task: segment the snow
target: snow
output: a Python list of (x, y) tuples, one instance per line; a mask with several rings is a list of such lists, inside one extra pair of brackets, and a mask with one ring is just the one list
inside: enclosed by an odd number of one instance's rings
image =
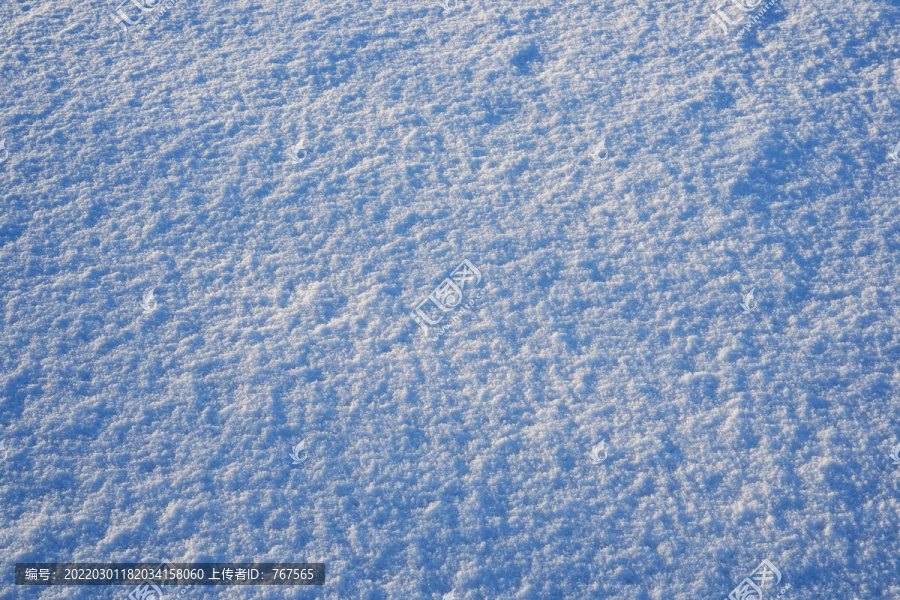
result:
[[(612, 3), (420, 2), (157, 3), (129, 41), (110, 16), (117, 4), (0, 3), (4, 44), (0, 66), (0, 437), (4, 453), (0, 473), (0, 599), (125, 599), (126, 587), (25, 587), (11, 584), (15, 562), (325, 562), (328, 576), (322, 588), (191, 587), (180, 598), (457, 599), (723, 599), (766, 558), (784, 575), (764, 596), (791, 599), (900, 597), (900, 474), (890, 455), (900, 440), (897, 297), (900, 230), (896, 197), (900, 59), (893, 42), (898, 6), (874, 2), (760, 3), (760, 15), (736, 41), (711, 18), (717, 2)], [(428, 333), (413, 321), (413, 310), (466, 258), (483, 279)], [(304, 439), (305, 460), (290, 456)], [(605, 461), (590, 454), (602, 442)]]

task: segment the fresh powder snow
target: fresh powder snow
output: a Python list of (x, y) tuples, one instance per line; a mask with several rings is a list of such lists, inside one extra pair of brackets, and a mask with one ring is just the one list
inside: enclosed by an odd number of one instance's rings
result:
[(900, 309), (900, 58), (897, 2), (764, 0), (562, 2), (453, 0), (235, 2), (139, 0), (86, 3), (5, 0), (0, 6), (0, 463), (0, 600), (159, 600), (158, 594), (123, 585), (15, 585), (16, 563), (325, 563), (324, 585), (164, 586), (165, 598), (376, 600), (843, 600), (900, 599)]

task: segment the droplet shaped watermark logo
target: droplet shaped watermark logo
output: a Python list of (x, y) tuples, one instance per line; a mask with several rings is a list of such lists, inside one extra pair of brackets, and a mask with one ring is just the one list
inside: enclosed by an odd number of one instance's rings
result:
[(889, 156), (895, 164), (900, 164), (900, 141), (893, 147)]
[(157, 302), (154, 297), (154, 290), (152, 289), (144, 295), (143, 300), (141, 304), (144, 314), (148, 314), (154, 311), (158, 306)]
[(606, 441), (602, 441), (593, 447), (590, 452), (589, 455), (592, 465), (597, 465), (602, 463), (608, 458), (608, 450)]
[(293, 164), (297, 164), (306, 158), (306, 152), (304, 146), (304, 142), (301, 140), (292, 146), (290, 150), (290, 157)]
[(606, 147), (606, 141), (603, 137), (595, 146), (591, 155), (592, 160), (595, 165), (599, 164), (604, 161), (608, 159), (609, 155), (608, 149)]
[(0, 153), (2, 153), (2, 156), (0, 156), (0, 163), (4, 162), (8, 157), (9, 152), (6, 146), (6, 139), (0, 141)]
[(892, 448), (891, 458), (893, 459), (893, 464), (900, 466), (900, 442)]
[[(769, 587), (776, 586), (781, 582), (782, 576), (781, 572), (773, 563), (765, 558), (760, 565), (749, 576), (744, 578), (732, 592), (728, 596), (728, 600), (761, 600), (764, 596), (763, 590)], [(784, 589), (777, 595), (780, 597)]]
[(758, 302), (754, 298), (754, 294), (755, 288), (750, 290), (747, 294), (743, 295), (742, 302), (740, 305), (743, 308), (744, 312), (750, 312), (754, 310), (758, 306)]
[(307, 460), (308, 456), (308, 451), (309, 443), (305, 438), (295, 446), (293, 448), (290, 456), (293, 460), (294, 465), (300, 464)]

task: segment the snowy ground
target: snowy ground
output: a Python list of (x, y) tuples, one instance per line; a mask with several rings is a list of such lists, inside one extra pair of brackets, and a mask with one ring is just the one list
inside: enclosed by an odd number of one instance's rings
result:
[[(125, 599), (128, 587), (14, 587), (15, 562), (209, 561), (326, 562), (329, 575), (323, 588), (189, 588), (181, 599), (440, 599), (453, 590), (458, 600), (559, 599), (674, 600), (723, 599), (766, 558), (783, 574), (764, 597), (792, 600), (900, 598), (900, 469), (890, 456), (900, 437), (898, 290), (900, 162), (888, 155), (900, 140), (899, 2), (778, 1), (735, 42), (712, 18), (717, 2), (497, 2), (159, 2), (126, 37), (110, 16), (117, 4), (5, 0), (0, 6), (0, 311), (0, 599)], [(446, 318), (425, 334), (412, 312), (466, 258), (482, 275), (464, 291), (466, 307), (428, 313)], [(305, 438), (308, 459), (295, 466), (289, 452)]]

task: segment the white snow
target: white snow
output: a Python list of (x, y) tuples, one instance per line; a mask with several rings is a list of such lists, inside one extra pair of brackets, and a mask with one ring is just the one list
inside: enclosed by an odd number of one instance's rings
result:
[[(900, 598), (900, 469), (891, 457), (900, 442), (897, 297), (900, 248), (897, 8), (896, 4), (776, 1), (735, 42), (712, 19), (717, 2), (495, 2), (158, 2), (126, 40), (111, 16), (119, 7), (135, 20), (141, 11), (129, 5), (8, 0), (0, 7), (0, 332), (0, 599), (125, 599), (129, 588), (13, 586), (14, 562), (52, 562), (325, 562), (328, 580), (322, 588), (192, 587), (181, 598), (264, 599), (673, 599), (724, 598), (766, 558), (784, 575), (764, 598)], [(431, 334), (413, 322), (413, 309), (465, 258), (482, 272), (482, 280)]]

